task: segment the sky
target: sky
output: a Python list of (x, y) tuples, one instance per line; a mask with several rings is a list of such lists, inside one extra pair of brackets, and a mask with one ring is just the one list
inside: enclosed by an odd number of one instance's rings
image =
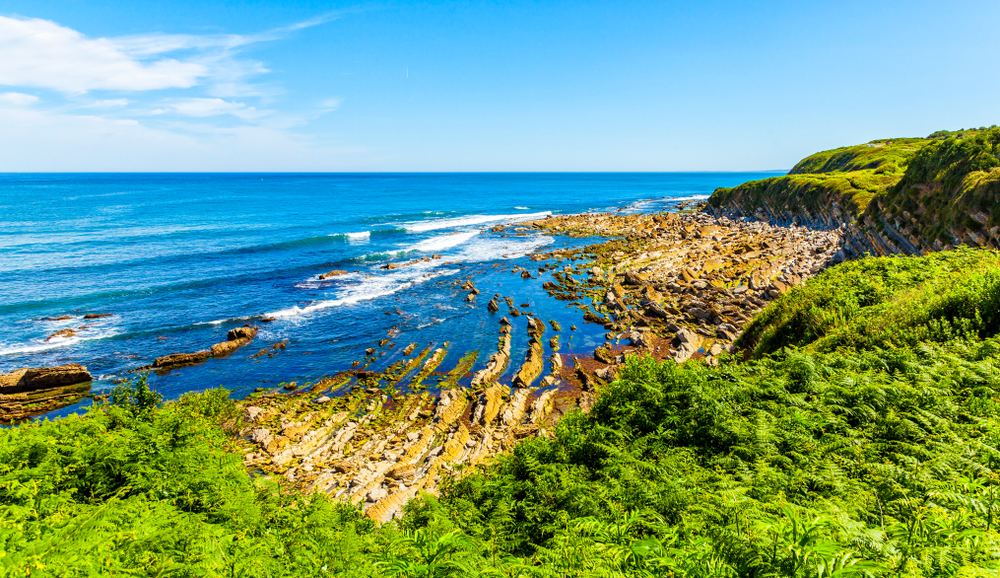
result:
[(889, 137), (924, 136), (934, 131), (1000, 124), (1000, 63), (995, 31), (1000, 29), (1000, 1), (687, 2), (543, 2), (497, 1), (469, 2), (168, 1), (6, 0), (0, 4), (0, 172), (199, 171), (732, 171), (787, 169), (812, 152)]

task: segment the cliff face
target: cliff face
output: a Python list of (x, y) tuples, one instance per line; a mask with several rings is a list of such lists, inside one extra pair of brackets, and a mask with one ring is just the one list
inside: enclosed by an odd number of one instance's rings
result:
[(743, 184), (733, 188), (716, 190), (708, 202), (708, 209), (717, 215), (753, 218), (777, 224), (795, 224), (824, 229), (841, 229), (845, 258), (863, 255), (918, 254), (964, 245), (1000, 248), (1000, 128), (936, 134), (926, 139), (900, 139), (832, 150), (813, 155), (798, 163), (788, 175)]

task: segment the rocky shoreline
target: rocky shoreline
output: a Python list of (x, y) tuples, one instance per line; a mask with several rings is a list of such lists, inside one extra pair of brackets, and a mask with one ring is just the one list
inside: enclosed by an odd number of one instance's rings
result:
[[(558, 234), (581, 237), (600, 236), (611, 238), (596, 245), (533, 254), (538, 273), (517, 266), (510, 271), (531, 283), (542, 283), (552, 297), (580, 309), (580, 323), (602, 324), (607, 341), (591, 354), (563, 354), (559, 350), (560, 325), (520, 310), (516, 296), (493, 295), (485, 306), (497, 319), (497, 349), (477, 372), (477, 351), (467, 352), (449, 371), (441, 368), (450, 346), (406, 344), (400, 359), (382, 372), (368, 371), (370, 364), (395, 346), (392, 331), (349, 370), (314, 384), (288, 384), (286, 391), (266, 390), (243, 400), (242, 444), (245, 464), (305, 491), (320, 492), (361, 505), (369, 517), (383, 522), (399, 514), (407, 501), (421, 491), (436, 493), (444, 480), (508, 450), (522, 438), (547, 434), (566, 412), (590, 409), (596, 390), (613, 378), (629, 354), (681, 361), (704, 357), (709, 364), (728, 351), (744, 326), (770, 300), (843, 258), (839, 233), (719, 217), (700, 211), (660, 214), (585, 214), (553, 217), (493, 229), (504, 235)], [(466, 301), (475, 302), (480, 293), (471, 279), (461, 285)], [(512, 334), (522, 330), (528, 340), (524, 352), (512, 351)], [(543, 282), (538, 277), (548, 272), (553, 280)]]
[[(532, 254), (536, 269), (514, 266), (509, 272), (541, 287), (553, 298), (579, 310), (579, 324), (600, 324), (606, 341), (591, 352), (560, 352), (560, 335), (577, 330), (533, 314), (517, 295), (482, 295), (472, 279), (454, 281), (456, 296), (474, 307), (484, 307), (497, 323), (497, 346), (488, 359), (480, 360), (475, 350), (464, 353), (452, 367), (441, 367), (453, 345), (402, 343), (395, 362), (379, 372), (369, 368), (384, 355), (395, 354), (395, 328), (344, 371), (315, 383), (261, 390), (240, 402), (244, 412), (239, 438), (246, 466), (306, 491), (320, 492), (361, 505), (370, 517), (383, 522), (399, 514), (407, 501), (421, 491), (436, 493), (444, 480), (510, 449), (522, 438), (548, 434), (566, 412), (591, 408), (596, 391), (614, 378), (628, 355), (645, 355), (682, 362), (693, 358), (712, 363), (732, 348), (744, 325), (773, 298), (843, 258), (840, 231), (820, 231), (713, 215), (700, 209), (678, 213), (636, 214), (605, 213), (556, 216), (492, 229), (503, 236), (552, 235), (607, 238), (602, 243)], [(22, 389), (0, 392), (0, 416), (8, 423), (78, 401), (89, 389), (89, 377), (72, 385), (30, 384), (22, 377), (43, 367), (0, 376)], [(229, 354), (253, 341), (258, 329), (248, 326), (229, 329), (226, 340), (204, 351), (165, 356), (137, 370), (167, 371)], [(524, 351), (513, 350), (516, 333), (526, 337)], [(285, 346), (279, 343), (254, 355), (275, 354)], [(33, 402), (40, 395), (49, 401)]]

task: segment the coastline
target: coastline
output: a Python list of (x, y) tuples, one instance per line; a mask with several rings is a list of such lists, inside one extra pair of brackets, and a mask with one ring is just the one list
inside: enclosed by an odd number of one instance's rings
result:
[[(387, 335), (349, 370), (311, 384), (263, 390), (239, 402), (243, 412), (240, 444), (246, 466), (306, 492), (319, 492), (360, 505), (370, 518), (384, 522), (400, 514), (406, 502), (423, 490), (435, 495), (445, 478), (484, 464), (528, 436), (549, 436), (561, 417), (574, 410), (588, 411), (599, 388), (613, 379), (628, 356), (644, 355), (681, 362), (694, 358), (712, 364), (730, 352), (744, 325), (773, 298), (842, 259), (839, 233), (717, 217), (699, 209), (679, 212), (643, 214), (581, 213), (495, 227), (493, 232), (514, 236), (545, 234), (573, 237), (607, 237), (602, 243), (533, 253), (537, 271), (515, 266), (508, 271), (530, 283), (541, 284), (550, 297), (579, 310), (579, 324), (597, 324), (605, 333), (605, 341), (591, 353), (560, 353), (559, 337), (575, 330), (518, 308), (518, 295), (478, 295), (474, 278), (464, 281), (458, 295), (490, 310), (496, 323), (497, 349), (483, 369), (471, 351), (452, 367), (442, 366), (450, 343), (436, 349), (400, 342)], [(399, 346), (402, 353), (385, 371), (368, 371), (370, 363)], [(520, 334), (526, 346), (512, 350), (512, 336)]]

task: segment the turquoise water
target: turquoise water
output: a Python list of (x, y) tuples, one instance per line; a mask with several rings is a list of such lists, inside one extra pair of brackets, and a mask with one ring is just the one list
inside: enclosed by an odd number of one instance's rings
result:
[[(81, 362), (95, 375), (98, 390), (163, 354), (198, 351), (225, 339), (226, 330), (249, 322), (262, 328), (256, 342), (233, 355), (153, 377), (153, 384), (169, 397), (222, 384), (242, 396), (254, 388), (290, 381), (311, 381), (344, 369), (396, 326), (398, 343), (439, 344), (449, 338), (453, 345), (445, 370), (467, 350), (481, 349), (480, 368), (496, 344), (496, 319), (484, 307), (493, 292), (510, 295), (538, 315), (580, 325), (581, 331), (563, 337), (564, 348), (581, 351), (601, 343), (603, 329), (584, 330), (577, 311), (545, 297), (540, 280), (525, 281), (494, 266), (530, 265), (525, 255), (539, 247), (581, 242), (547, 236), (505, 237), (488, 231), (496, 224), (555, 214), (622, 209), (628, 211), (669, 210), (680, 200), (706, 198), (714, 189), (768, 176), (760, 173), (502, 174), (0, 174), (0, 371)], [(477, 304), (468, 304), (454, 282), (471, 276), (484, 293)], [(392, 271), (382, 270), (380, 265), (434, 255), (443, 258)], [(262, 347), (287, 339), (287, 349), (275, 356), (248, 357)], [(317, 276), (335, 268), (351, 273), (323, 282)], [(76, 337), (47, 339), (54, 331), (76, 328)], [(112, 317), (83, 321), (86, 313), (112, 313)], [(67, 315), (71, 320), (46, 320)]]

